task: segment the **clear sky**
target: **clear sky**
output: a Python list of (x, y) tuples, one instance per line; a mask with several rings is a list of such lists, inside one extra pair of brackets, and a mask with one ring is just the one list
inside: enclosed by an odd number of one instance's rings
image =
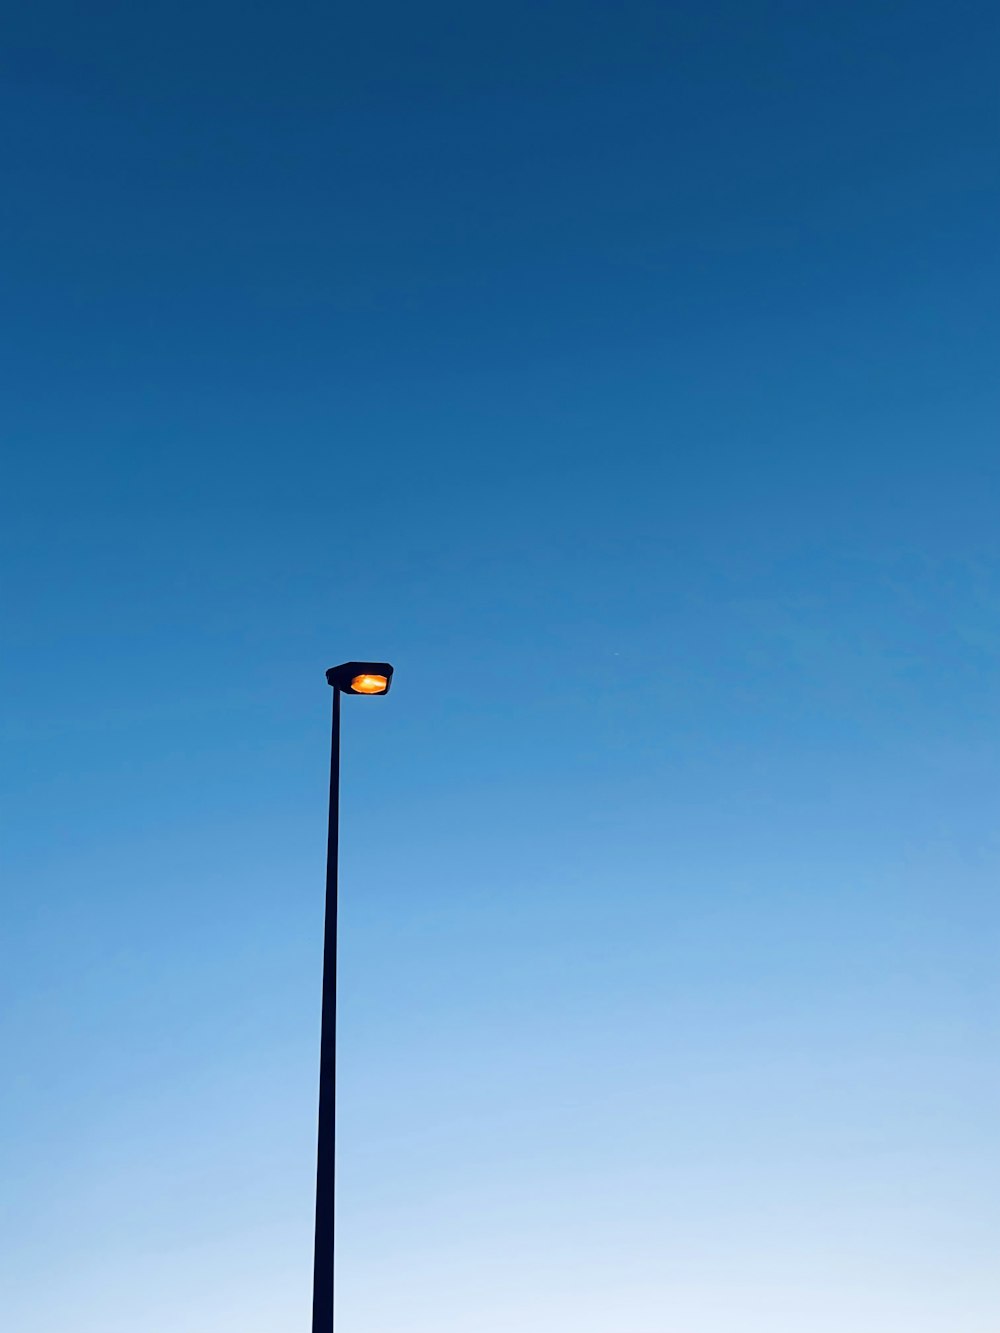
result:
[(347, 657), (389, 657), (398, 668), (392, 698), (347, 709), (343, 928), (340, 1331), (362, 1333), (996, 1333), (1000, 1185), (998, 736), (1000, 644), (997, 77), (1000, 12), (993, 3), (562, 0), (358, 4), (32, 0), (3, 17), (3, 439), (5, 891), (0, 996), (0, 1284), (10, 1333), (287, 1333), (308, 1328), (328, 707), (324, 668)]

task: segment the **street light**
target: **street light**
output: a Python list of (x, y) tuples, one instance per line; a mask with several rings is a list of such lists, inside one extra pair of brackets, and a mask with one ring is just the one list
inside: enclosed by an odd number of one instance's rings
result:
[(312, 1333), (332, 1333), (334, 1320), (336, 1070), (337, 1000), (337, 938), (341, 695), (383, 695), (389, 692), (393, 673), (391, 664), (375, 662), (347, 662), (326, 672), (327, 681), (333, 688), (333, 699), (322, 1001), (313, 1299)]

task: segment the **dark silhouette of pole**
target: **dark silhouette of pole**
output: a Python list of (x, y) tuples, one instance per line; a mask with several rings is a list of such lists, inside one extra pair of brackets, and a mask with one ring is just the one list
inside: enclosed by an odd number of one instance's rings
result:
[(323, 969), (315, 1231), (312, 1333), (334, 1333), (335, 1249), (335, 1184), (338, 886), (341, 696), (376, 696), (388, 694), (394, 670), (390, 663), (351, 661), (329, 669), (325, 676), (333, 691)]
[(312, 1333), (332, 1333), (334, 1322), (336, 1083), (338, 876), (341, 689), (334, 685), (333, 698), (323, 968), (315, 1234)]

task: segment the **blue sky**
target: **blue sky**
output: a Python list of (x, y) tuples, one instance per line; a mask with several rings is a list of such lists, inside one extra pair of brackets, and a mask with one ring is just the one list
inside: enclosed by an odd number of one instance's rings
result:
[(17, 1333), (282, 1333), (308, 1324), (328, 706), (323, 669), (344, 657), (390, 657), (398, 673), (389, 701), (352, 703), (345, 718), (340, 1327), (344, 1333), (994, 1333), (998, 1179), (997, 669), (1000, 646), (995, 7), (984, 4), (516, 4), (70, 5), (42, 0), (7, 16), (3, 46), (5, 141), (3, 485), (5, 910), (0, 1006), (6, 1079), (0, 1110), (0, 1269)]

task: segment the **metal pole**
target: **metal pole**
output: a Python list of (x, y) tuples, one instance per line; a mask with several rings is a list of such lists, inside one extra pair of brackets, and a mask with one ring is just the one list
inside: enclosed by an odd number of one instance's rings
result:
[(338, 866), (341, 690), (334, 686), (332, 725), (322, 1004), (314, 1268), (312, 1333), (333, 1333), (334, 1321), (336, 1075)]

